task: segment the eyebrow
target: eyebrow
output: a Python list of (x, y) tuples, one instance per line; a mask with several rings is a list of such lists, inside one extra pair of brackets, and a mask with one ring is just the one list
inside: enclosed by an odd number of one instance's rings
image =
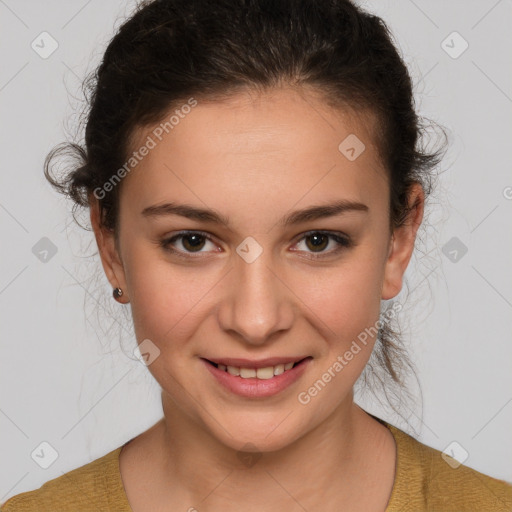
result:
[[(340, 200), (336, 202), (322, 205), (316, 205), (292, 212), (283, 217), (279, 222), (282, 226), (289, 226), (320, 219), (331, 217), (352, 211), (369, 212), (368, 206), (362, 203), (346, 200)], [(175, 215), (184, 217), (193, 220), (212, 223), (229, 225), (229, 218), (212, 209), (199, 208), (191, 205), (168, 202), (162, 204), (149, 206), (143, 209), (141, 213), (145, 218), (153, 218), (162, 216)]]

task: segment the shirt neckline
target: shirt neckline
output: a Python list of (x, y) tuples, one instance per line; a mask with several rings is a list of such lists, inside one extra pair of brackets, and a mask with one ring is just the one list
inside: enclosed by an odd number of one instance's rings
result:
[(403, 489), (405, 484), (403, 476), (404, 474), (403, 469), (406, 452), (404, 450), (404, 442), (407, 438), (407, 434), (384, 420), (366, 411), (369, 415), (387, 428), (391, 433), (395, 442), (395, 471), (391, 493), (384, 512), (390, 512), (399, 509), (398, 496), (403, 494)]

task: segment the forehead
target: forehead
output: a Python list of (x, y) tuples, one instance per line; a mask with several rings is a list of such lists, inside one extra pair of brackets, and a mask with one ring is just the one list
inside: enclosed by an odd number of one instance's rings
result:
[(244, 92), (223, 101), (197, 101), (196, 106), (184, 108), (175, 107), (158, 123), (138, 130), (131, 149), (136, 152), (144, 146), (150, 147), (124, 179), (121, 196), (121, 214), (139, 213), (146, 206), (171, 200), (212, 207), (221, 212), (254, 219), (255, 214), (263, 216), (279, 210), (342, 198), (372, 203), (385, 202), (387, 181), (373, 135), (374, 123), (370, 115), (330, 107), (316, 95), (283, 88), (260, 94)]

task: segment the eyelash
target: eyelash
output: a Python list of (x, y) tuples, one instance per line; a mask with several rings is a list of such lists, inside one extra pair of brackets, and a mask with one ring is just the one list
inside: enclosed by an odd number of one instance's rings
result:
[[(318, 230), (316, 231), (307, 231), (296, 243), (298, 244), (309, 236), (316, 234), (324, 235), (334, 240), (339, 245), (336, 249), (325, 252), (315, 253), (308, 253), (311, 255), (306, 257), (313, 260), (320, 259), (337, 253), (352, 246), (352, 241), (345, 235), (335, 232)], [(165, 239), (160, 242), (160, 246), (166, 251), (186, 259), (197, 259), (203, 257), (191, 256), (191, 254), (202, 254), (200, 253), (189, 253), (179, 250), (177, 250), (170, 245), (177, 240), (192, 235), (198, 235), (214, 243), (212, 237), (208, 233), (201, 231), (182, 231), (169, 238)]]

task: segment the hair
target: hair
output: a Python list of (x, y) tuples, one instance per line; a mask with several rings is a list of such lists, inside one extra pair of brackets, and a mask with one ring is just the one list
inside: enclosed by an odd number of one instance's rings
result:
[[(389, 224), (392, 231), (406, 222), (411, 209), (408, 205), (408, 193), (412, 184), (421, 183), (427, 199), (432, 190), (435, 166), (442, 160), (443, 148), (428, 153), (421, 137), (427, 126), (416, 112), (411, 78), (385, 23), (381, 18), (366, 12), (348, 0), (191, 0), (157, 0), (140, 2), (131, 16), (120, 27), (106, 49), (101, 64), (83, 84), (88, 106), (84, 112), (85, 136), (81, 142), (66, 142), (55, 147), (46, 157), (44, 173), (51, 185), (74, 202), (73, 217), (77, 208), (90, 206), (96, 188), (102, 187), (129, 158), (134, 135), (138, 129), (162, 121), (172, 108), (185, 103), (191, 97), (206, 101), (220, 101), (244, 90), (266, 91), (284, 85), (318, 91), (328, 104), (374, 115), (376, 144), (388, 177), (390, 208)], [(366, 382), (371, 377), (384, 384), (384, 378), (402, 387), (407, 368), (412, 368), (397, 330), (386, 320), (379, 330), (378, 341), (363, 377)], [(117, 233), (119, 224), (118, 206), (122, 186), (115, 186), (99, 200), (101, 226)], [(73, 157), (73, 166), (58, 178), (52, 171), (56, 161), (65, 155)]]

